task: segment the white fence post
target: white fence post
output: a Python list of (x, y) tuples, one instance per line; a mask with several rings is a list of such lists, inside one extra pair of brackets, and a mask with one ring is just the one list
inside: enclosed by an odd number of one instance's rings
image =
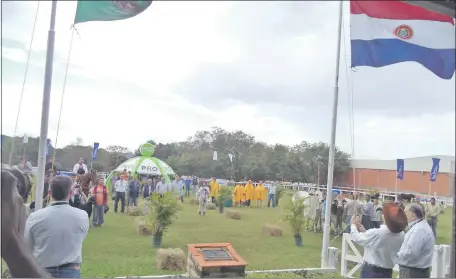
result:
[(341, 276), (345, 277), (347, 273), (347, 260), (346, 256), (348, 251), (347, 250), (347, 233), (343, 233), (342, 243), (341, 260), (341, 266), (340, 270)]
[(451, 273), (451, 246), (447, 245), (440, 245), (442, 249), (442, 254), (441, 261), (439, 261), (439, 263), (441, 266), (440, 265), (439, 270), (442, 270), (442, 274), (438, 276), (440, 277), (438, 278), (448, 278)]
[(430, 278), (440, 278), (439, 274), (439, 268), (440, 264), (438, 263), (442, 260), (441, 257), (441, 252), (442, 250), (440, 246), (439, 245), (435, 245), (434, 248), (432, 260), (432, 265)]
[(338, 256), (339, 252), (338, 249), (334, 247), (329, 247), (328, 250), (328, 267), (331, 268), (337, 268), (338, 259), (339, 255)]

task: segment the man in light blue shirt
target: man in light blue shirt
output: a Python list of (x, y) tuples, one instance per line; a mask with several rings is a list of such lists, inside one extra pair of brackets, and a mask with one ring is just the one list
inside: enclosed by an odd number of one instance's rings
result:
[(268, 188), (268, 207), (270, 207), (272, 202), (272, 206), (274, 209), (275, 205), (275, 201), (276, 187), (274, 184), (270, 184), (272, 185)]
[(416, 203), (409, 203), (405, 208), (405, 212), (407, 216), (409, 230), (405, 235), (404, 241), (395, 259), (395, 263), (399, 265), (399, 278), (430, 278), (431, 268), (435, 242), (434, 236), (431, 228), (424, 218), (424, 214), (422, 206)]
[(28, 247), (40, 266), (44, 268), (55, 278), (80, 278), (80, 267), (82, 260), (82, 245), (89, 229), (89, 218), (85, 211), (70, 206), (69, 201), (71, 193), (72, 182), (71, 178), (64, 176), (57, 176), (50, 181), (50, 192), (54, 202), (50, 203), (47, 207), (31, 213), (26, 222), (24, 233), (24, 239), (27, 247)]
[(366, 230), (370, 230), (368, 229), (372, 228), (372, 223), (373, 207), (373, 203), (369, 195), (366, 195), (365, 198), (365, 202), (367, 202), (363, 205), (362, 206), (362, 217), (361, 221), (363, 226)]

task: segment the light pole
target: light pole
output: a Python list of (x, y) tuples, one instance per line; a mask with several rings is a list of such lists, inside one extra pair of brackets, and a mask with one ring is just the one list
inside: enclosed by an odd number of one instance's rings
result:
[(314, 159), (317, 165), (317, 179), (316, 183), (317, 185), (315, 186), (319, 187), (320, 185), (320, 168), (322, 164), (321, 159), (323, 158), (319, 155), (318, 155), (314, 157)]

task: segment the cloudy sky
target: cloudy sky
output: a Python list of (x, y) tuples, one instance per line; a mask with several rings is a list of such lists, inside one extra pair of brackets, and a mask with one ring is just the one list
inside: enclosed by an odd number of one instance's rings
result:
[[(271, 143), (295, 144), (301, 141), (329, 141), (337, 38), (337, 2), (154, 2), (150, 8), (135, 18), (114, 22), (91, 22), (78, 25), (79, 36), (75, 36), (66, 87), (58, 143), (59, 147), (72, 142), (80, 136), (86, 145), (98, 140), (102, 146), (113, 144), (123, 145), (133, 149), (148, 139), (164, 142), (184, 140), (198, 130), (218, 126), (229, 131), (240, 129), (255, 136), (259, 140)], [(341, 52), (340, 93), (337, 138), (337, 145), (352, 154), (351, 140), (353, 134), (355, 158), (393, 158), (440, 154), (455, 155), (455, 80), (441, 80), (416, 63), (405, 63), (377, 69), (371, 68), (348, 69), (346, 61), (350, 61), (348, 6), (344, 14), (344, 39)], [(14, 128), (36, 10), (37, 2), (2, 2), (2, 134), (13, 135)], [(47, 33), (49, 26), (50, 2), (41, 1), (17, 134), (39, 135)], [(58, 9), (49, 131), (49, 138), (55, 141), (60, 106), (71, 35), (70, 27), (76, 8), (76, 2), (59, 2)], [(349, 103), (353, 92), (354, 133), (350, 133)]]

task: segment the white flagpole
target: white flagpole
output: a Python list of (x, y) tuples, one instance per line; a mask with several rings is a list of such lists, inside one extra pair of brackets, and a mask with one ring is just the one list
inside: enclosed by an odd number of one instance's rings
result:
[(42, 199), (44, 188), (45, 169), (46, 159), (46, 155), (48, 132), (48, 128), (50, 104), (50, 97), (52, 82), (54, 49), (55, 39), (55, 25), (56, 17), (57, 1), (53, 0), (52, 3), (50, 23), (50, 27), (48, 33), (46, 60), (44, 82), (43, 97), (41, 121), (41, 126), (39, 144), (38, 162), (37, 179), (35, 199), (35, 210), (41, 209), (43, 204), (43, 199)]
[(342, 29), (343, 7), (343, 1), (339, 1), (339, 6), (338, 32), (335, 75), (334, 94), (332, 114), (332, 123), (330, 144), (328, 166), (327, 187), (327, 191), (325, 213), (325, 218), (323, 234), (322, 254), (321, 261), (321, 265), (323, 268), (328, 266), (328, 254), (330, 231), (330, 213), (331, 207), (334, 167), (335, 147), (336, 135), (337, 121), (339, 86), (339, 71), (340, 59), (341, 43)]

